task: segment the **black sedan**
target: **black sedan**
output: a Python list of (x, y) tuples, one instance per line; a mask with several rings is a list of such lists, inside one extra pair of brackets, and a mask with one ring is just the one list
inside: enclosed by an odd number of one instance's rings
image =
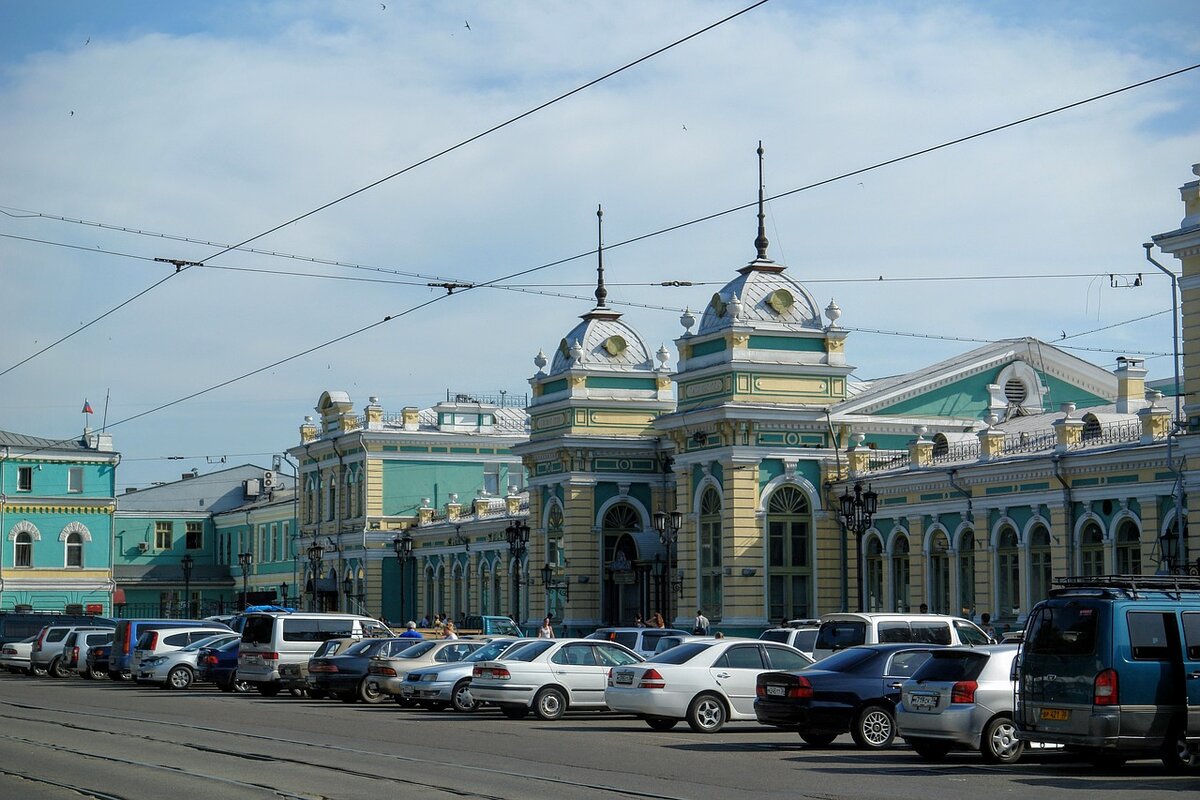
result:
[(908, 643), (858, 646), (842, 650), (801, 671), (761, 673), (757, 678), (755, 708), (756, 717), (762, 724), (798, 730), (801, 738), (811, 746), (827, 746), (839, 735), (849, 731), (858, 747), (866, 749), (889, 748), (896, 735), (894, 710), (900, 696), (900, 687), (929, 656), (932, 646)]
[(377, 703), (386, 698), (384, 694), (373, 688), (368, 680), (368, 667), (373, 657), (392, 657), (422, 640), (414, 638), (366, 639), (356, 643), (335, 656), (310, 659), (308, 663), (308, 683), (310, 688), (349, 703), (358, 702)]

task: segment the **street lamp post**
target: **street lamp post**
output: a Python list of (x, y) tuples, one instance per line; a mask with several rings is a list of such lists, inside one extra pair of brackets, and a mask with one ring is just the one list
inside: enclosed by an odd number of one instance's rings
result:
[(185, 618), (192, 618), (193, 615), (190, 594), (190, 583), (194, 562), (193, 558), (189, 552), (183, 556), (180, 563), (183, 571), (185, 591), (184, 593), (185, 607)]
[(289, 584), (285, 581), (280, 584), (281, 607), (287, 608), (288, 604)]
[(520, 597), (521, 573), (521, 560), (526, 553), (530, 534), (530, 527), (523, 520), (515, 520), (507, 526), (505, 531), (511, 556), (515, 562), (514, 595), (516, 608), (512, 616), (515, 622), (520, 623), (521, 608)]
[(252, 552), (249, 551), (238, 554), (238, 562), (242, 572), (242, 602), (243, 608), (248, 607), (248, 591), (247, 586), (249, 570), (253, 563), (254, 557)]
[[(406, 615), (405, 580), (405, 568), (412, 557), (413, 543), (413, 537), (406, 532), (403, 536), (397, 536), (392, 540), (394, 550), (397, 556), (399, 567), (400, 597), (400, 613), (402, 619), (410, 615)], [(415, 614), (411, 615), (415, 620)]]
[(856, 548), (856, 562), (858, 574), (858, 610), (863, 611), (866, 603), (865, 598), (866, 581), (864, 572), (862, 538), (865, 533), (871, 526), (873, 517), (877, 509), (878, 494), (868, 486), (865, 492), (861, 481), (856, 481), (852, 490), (848, 487), (840, 499), (839, 516), (847, 529), (855, 534)]
[(666, 584), (667, 590), (664, 605), (665, 619), (669, 626), (673, 618), (671, 612), (672, 595), (676, 590), (676, 584), (672, 579), (672, 572), (674, 561), (674, 551), (683, 520), (683, 513), (677, 510), (669, 512), (661, 511), (655, 513), (653, 517), (653, 524), (666, 551)]
[(312, 575), (312, 592), (311, 611), (318, 611), (317, 604), (319, 573), (325, 548), (315, 537), (311, 545), (305, 550), (310, 564)]

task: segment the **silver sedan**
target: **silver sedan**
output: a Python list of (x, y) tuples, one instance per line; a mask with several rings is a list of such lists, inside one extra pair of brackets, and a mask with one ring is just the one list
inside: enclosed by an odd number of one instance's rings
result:
[(165, 689), (186, 689), (195, 681), (197, 670), (197, 661), (200, 649), (207, 647), (218, 647), (240, 637), (236, 632), (216, 634), (192, 643), (180, 649), (142, 659), (137, 670), (137, 677), (140, 682), (156, 683)]

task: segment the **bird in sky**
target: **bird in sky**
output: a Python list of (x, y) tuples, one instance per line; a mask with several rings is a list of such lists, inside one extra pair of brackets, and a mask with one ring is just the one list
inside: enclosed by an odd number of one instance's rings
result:
[(686, 124), (683, 124), (682, 127), (683, 130), (686, 131), (688, 130)]
[(466, 29), (471, 30), (471, 28), (469, 24), (469, 21), (464, 21), (464, 25)]
[(90, 37), (88, 37), (86, 41), (84, 46), (87, 46), (90, 42)]
[(70, 116), (74, 116), (75, 112), (72, 110), (68, 112)]
[(381, 10), (386, 11), (387, 6), (383, 3), (380, 3), (381, 7)]

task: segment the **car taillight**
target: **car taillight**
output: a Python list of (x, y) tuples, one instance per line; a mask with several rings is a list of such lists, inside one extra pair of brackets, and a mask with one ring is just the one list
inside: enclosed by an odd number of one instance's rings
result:
[(759, 682), (756, 686), (756, 698), (777, 698), (784, 697), (790, 699), (808, 699), (813, 697), (814, 691), (810, 682), (806, 677), (797, 676), (796, 683), (777, 687), (783, 689), (783, 693), (770, 692), (768, 688), (770, 684)]
[(210, 654), (203, 657), (203, 663), (210, 665), (215, 665), (219, 662), (215, 655)]
[(72, 655), (71, 662), (77, 664), (79, 657), (79, 647), (72, 647)]
[(478, 666), (473, 669), (472, 674), (473, 678), (490, 678), (500, 680), (509, 680), (511, 677), (510, 671), (502, 667), (480, 667)]
[(262, 660), (267, 661), (277, 661), (281, 658), (277, 652), (262, 653), (261, 656)]
[(369, 674), (372, 674), (396, 677), (397, 673), (395, 669), (389, 666), (372, 664), (368, 668)]
[(1116, 671), (1112, 669), (1105, 669), (1098, 674), (1094, 681), (1094, 693), (1093, 704), (1098, 705), (1119, 705), (1118, 676)]
[(144, 649), (151, 650), (151, 651), (156, 649), (158, 641), (158, 635), (157, 631), (152, 631), (146, 646)]
[(45, 637), (47, 635), (48, 629), (44, 628), (39, 632), (38, 638), (31, 649), (35, 651), (40, 651)]
[(651, 668), (642, 674), (641, 678), (638, 684), (638, 688), (645, 689), (665, 689), (665, 681), (660, 673), (655, 669)]
[(959, 681), (954, 684), (951, 691), (951, 704), (970, 704), (974, 703), (974, 699), (977, 688), (977, 681)]

